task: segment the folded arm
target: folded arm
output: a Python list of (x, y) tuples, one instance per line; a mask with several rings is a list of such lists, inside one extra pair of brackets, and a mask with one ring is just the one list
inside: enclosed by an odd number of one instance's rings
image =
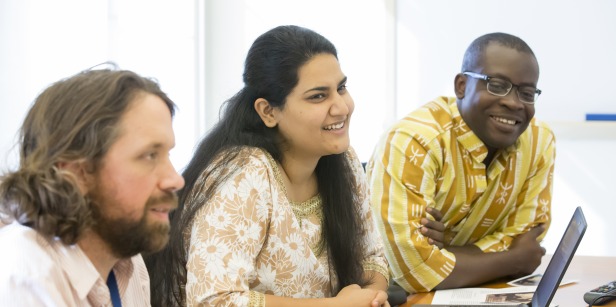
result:
[[(430, 208), (435, 209), (437, 185), (443, 174), (438, 165), (443, 165), (442, 155), (431, 155), (438, 150), (428, 148), (414, 139), (401, 147), (392, 142), (383, 155), (371, 161), (368, 167), (371, 182), (373, 206), (380, 218), (376, 219), (378, 227), (386, 241), (388, 258), (396, 281), (409, 292), (422, 292), (430, 290), (474, 285), (502, 277), (533, 272), (539, 264), (544, 251), (538, 242), (549, 225), (549, 210), (554, 157), (553, 146), (548, 148), (530, 173), (519, 196), (514, 200), (520, 204), (504, 223), (504, 227), (470, 245), (457, 247), (448, 246), (443, 231), (444, 225), (436, 221), (435, 215), (440, 215), (440, 211), (430, 212)], [(539, 225), (534, 231), (528, 231)], [(523, 214), (526, 218), (520, 219)]]

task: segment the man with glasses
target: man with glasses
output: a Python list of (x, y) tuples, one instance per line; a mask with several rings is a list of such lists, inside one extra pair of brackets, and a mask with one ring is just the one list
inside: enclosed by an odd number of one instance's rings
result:
[(378, 226), (385, 240), (387, 256), (391, 267), (393, 280), (408, 292), (423, 292), (439, 289), (473, 286), (499, 278), (512, 278), (533, 273), (546, 250), (538, 244), (549, 227), (553, 170), (555, 157), (554, 136), (549, 127), (534, 118), (536, 103), (541, 92), (537, 87), (539, 72), (538, 62), (531, 48), (518, 37), (503, 33), (490, 33), (473, 40), (465, 53), (461, 72), (454, 77), (455, 97), (440, 97), (411, 113), (388, 130), (377, 145), (367, 168), (372, 193), (371, 198)]

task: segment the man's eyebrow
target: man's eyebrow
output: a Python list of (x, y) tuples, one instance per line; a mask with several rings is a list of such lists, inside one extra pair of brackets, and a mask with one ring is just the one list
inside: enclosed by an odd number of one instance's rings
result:
[(499, 74), (494, 74), (496, 75), (490, 75), (490, 77), (494, 78), (503, 79), (515, 85), (522, 86), (524, 86), (537, 87), (535, 83), (529, 82), (523, 82), (516, 84), (513, 83), (507, 76)]
[(159, 149), (164, 148), (164, 144), (162, 142), (158, 142), (154, 141), (156, 142), (152, 142), (145, 144), (143, 148), (148, 149), (161, 150)]

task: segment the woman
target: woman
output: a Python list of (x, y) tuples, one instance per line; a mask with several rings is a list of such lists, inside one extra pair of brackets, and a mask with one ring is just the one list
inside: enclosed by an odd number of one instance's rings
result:
[(253, 44), (245, 61), (244, 88), (227, 102), (223, 117), (201, 143), (184, 173), (186, 184), (180, 195), (180, 207), (173, 213), (171, 239), (167, 250), (147, 258), (151, 277), (153, 304), (174, 305), (277, 306), (387, 306), (388, 273), (380, 239), (374, 227), (368, 201), (365, 178), (361, 165), (349, 145), (349, 125), (354, 106), (353, 101), (346, 88), (346, 78), (340, 68), (335, 47), (324, 37), (310, 30), (295, 26), (280, 26), (262, 34)]

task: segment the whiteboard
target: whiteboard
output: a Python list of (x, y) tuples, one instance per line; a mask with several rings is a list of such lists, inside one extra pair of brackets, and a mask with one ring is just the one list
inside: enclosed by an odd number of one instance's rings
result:
[(506, 32), (520, 37), (530, 45), (539, 61), (540, 75), (538, 86), (543, 92), (536, 104), (536, 117), (549, 122), (584, 122), (586, 113), (599, 113), (616, 114), (616, 100), (611, 90), (616, 88), (616, 1), (606, 0), (587, 0), (583, 1), (557, 0), (536, 1), (532, 0), (506, 1), (474, 0), (470, 1), (448, 0), (397, 0), (396, 4), (397, 114), (403, 115), (439, 95), (453, 95), (453, 81), (455, 74), (459, 72), (464, 52), (474, 38), (490, 32)]

